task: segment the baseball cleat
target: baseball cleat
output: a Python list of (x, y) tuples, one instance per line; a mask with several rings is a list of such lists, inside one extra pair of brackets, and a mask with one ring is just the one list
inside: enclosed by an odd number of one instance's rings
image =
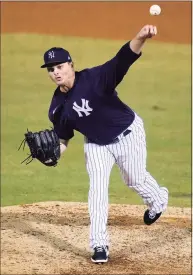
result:
[(106, 263), (108, 260), (109, 253), (108, 246), (96, 246), (94, 249), (94, 253), (92, 257), (91, 256), (91, 260), (93, 263), (100, 264)]
[(146, 225), (150, 225), (152, 224), (161, 216), (162, 212), (158, 213), (152, 212), (154, 211), (146, 210), (144, 214), (144, 222)]
[(154, 223), (161, 215), (166, 209), (168, 204), (168, 197), (169, 193), (167, 188), (166, 187), (162, 187), (159, 189), (161, 189), (163, 197), (163, 200), (164, 202), (162, 206), (162, 211), (159, 213), (154, 212), (156, 211), (150, 210), (146, 210), (144, 214), (144, 222), (146, 225), (150, 225)]

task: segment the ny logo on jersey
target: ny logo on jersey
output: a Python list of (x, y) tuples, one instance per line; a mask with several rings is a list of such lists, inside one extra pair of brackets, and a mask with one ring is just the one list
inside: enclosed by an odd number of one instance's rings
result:
[(73, 109), (78, 113), (79, 117), (83, 117), (83, 113), (82, 115), (83, 112), (86, 116), (89, 116), (91, 111), (93, 110), (93, 109), (89, 107), (88, 102), (89, 104), (89, 101), (84, 99), (80, 99), (82, 100), (82, 106), (78, 106), (76, 102), (73, 103)]
[(54, 55), (54, 51), (49, 51), (48, 53), (48, 57), (51, 59), (55, 57)]

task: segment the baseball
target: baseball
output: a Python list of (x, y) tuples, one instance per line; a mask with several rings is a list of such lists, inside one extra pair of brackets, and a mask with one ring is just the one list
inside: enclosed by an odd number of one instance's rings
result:
[(161, 9), (159, 5), (152, 5), (150, 8), (150, 14), (153, 15), (160, 15), (161, 11)]

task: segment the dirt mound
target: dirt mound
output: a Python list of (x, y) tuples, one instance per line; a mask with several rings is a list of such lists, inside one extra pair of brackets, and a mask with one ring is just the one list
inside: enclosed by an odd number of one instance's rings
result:
[(53, 34), (99, 38), (122, 39), (127, 40), (133, 38), (143, 25), (148, 24), (155, 24), (158, 28), (158, 34), (154, 39), (159, 41), (179, 43), (191, 43), (191, 1), (187, 2), (183, 1), (167, 2), (155, 2), (162, 7), (162, 15), (153, 17), (149, 15), (149, 9), (153, 2), (120, 2), (44, 2), (39, 2), (34, 1), (30, 2), (1, 2), (1, 32), (17, 32)]
[(1, 208), (1, 274), (176, 274), (191, 274), (191, 210), (188, 208), (169, 208), (160, 219), (153, 226), (144, 226), (142, 218), (145, 206), (118, 205), (110, 205), (108, 227), (111, 241), (110, 252), (110, 259), (108, 263), (104, 265), (95, 265), (91, 263), (90, 258), (91, 252), (88, 246), (89, 219), (87, 205), (86, 203), (45, 202), (36, 204), (5, 207)]

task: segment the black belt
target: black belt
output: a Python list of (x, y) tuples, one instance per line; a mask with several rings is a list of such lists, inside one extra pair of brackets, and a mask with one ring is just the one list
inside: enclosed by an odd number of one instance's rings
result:
[[(128, 135), (131, 131), (132, 130), (127, 129), (122, 133), (124, 137)], [(114, 143), (118, 143), (120, 140), (121, 139), (117, 137), (111, 142)]]
[[(87, 143), (94, 143), (100, 145), (107, 145), (117, 143), (121, 140), (119, 137), (116, 137), (115, 139), (107, 143), (102, 144), (102, 143), (96, 140), (95, 141), (88, 138), (87, 139)], [(132, 130), (127, 129), (122, 133), (124, 137), (128, 135), (131, 131)]]

